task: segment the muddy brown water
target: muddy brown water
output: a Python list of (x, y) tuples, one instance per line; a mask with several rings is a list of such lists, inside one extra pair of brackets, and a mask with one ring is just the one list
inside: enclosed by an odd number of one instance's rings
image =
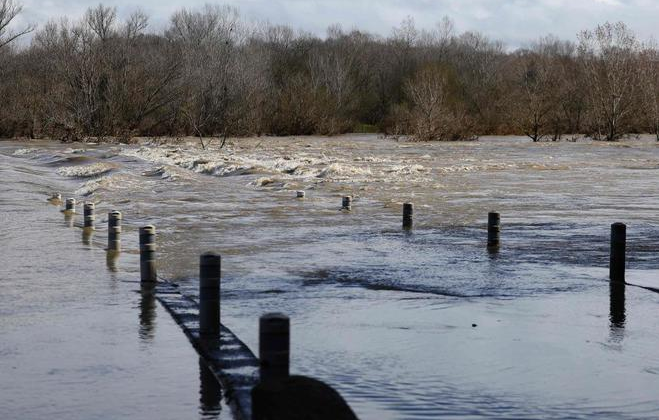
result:
[[(210, 381), (200, 381), (200, 367), (193, 349), (162, 308), (138, 293), (137, 227), (151, 222), (158, 227), (159, 275), (179, 283), (187, 294), (196, 295), (198, 254), (211, 249), (223, 255), (222, 321), (256, 351), (258, 315), (277, 310), (292, 317), (292, 372), (317, 377), (336, 387), (362, 419), (503, 418), (656, 418), (659, 414), (658, 294), (627, 285), (623, 299), (612, 294), (607, 280), (609, 225), (618, 220), (628, 224), (628, 280), (659, 285), (659, 147), (648, 138), (618, 143), (533, 143), (518, 137), (488, 137), (476, 142), (419, 144), (398, 142), (369, 136), (237, 139), (227, 148), (201, 151), (196, 144), (119, 146), (0, 141), (2, 228), (0, 308), (0, 418), (40, 418), (47, 416), (73, 418), (177, 418), (229, 416)], [(53, 192), (96, 203), (98, 229), (90, 246), (82, 243), (79, 214), (70, 223), (45, 199)], [(117, 262), (107, 263), (104, 250), (106, 213), (116, 208), (124, 213), (123, 252)], [(497, 254), (485, 250), (487, 211), (502, 213), (502, 247)], [(404, 201), (415, 202), (415, 230), (401, 231), (401, 207)], [(340, 211), (342, 195), (354, 195), (351, 213)], [(296, 190), (305, 190), (306, 198), (296, 199)]]

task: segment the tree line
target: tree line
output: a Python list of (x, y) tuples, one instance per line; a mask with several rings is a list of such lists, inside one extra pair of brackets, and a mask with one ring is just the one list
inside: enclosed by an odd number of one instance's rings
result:
[(577, 43), (547, 36), (513, 51), (477, 32), (457, 33), (451, 20), (445, 17), (431, 30), (417, 28), (409, 17), (385, 37), (356, 30), (346, 31), (337, 25), (329, 28), (324, 39), (283, 25), (253, 24), (241, 18), (236, 8), (208, 5), (200, 9), (182, 9), (172, 15), (166, 28), (158, 32), (149, 30), (147, 15), (139, 11), (119, 20), (116, 9), (101, 5), (88, 9), (79, 20), (53, 20), (33, 32), (30, 44), (22, 47), (11, 41), (33, 30), (30, 26), (10, 32), (11, 23), (22, 9), (14, 0), (0, 0), (0, 123), (0, 136), (78, 140), (90, 137), (110, 137), (127, 140), (137, 136), (175, 136), (194, 135), (202, 138), (253, 135), (337, 134), (358, 131), (374, 131), (421, 140), (460, 140), (486, 134), (524, 134), (535, 141), (554, 140), (577, 133), (612, 142), (633, 133), (653, 133), (659, 142), (659, 50), (654, 43), (640, 41), (624, 23), (606, 23), (578, 34)]

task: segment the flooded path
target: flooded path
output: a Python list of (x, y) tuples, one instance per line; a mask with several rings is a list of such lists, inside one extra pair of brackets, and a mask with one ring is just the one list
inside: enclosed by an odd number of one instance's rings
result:
[(127, 253), (120, 258), (131, 270), (108, 271), (105, 252), (101, 247), (86, 244), (81, 229), (71, 228), (58, 209), (44, 200), (53, 189), (66, 188), (49, 167), (38, 165), (0, 154), (0, 210), (2, 225), (0, 232), (0, 413), (1, 419), (154, 419), (231, 419), (226, 406), (222, 403), (219, 386), (164, 308), (157, 304), (154, 295), (140, 293), (139, 277), (134, 268), (139, 262), (138, 256)]
[[(11, 387), (9, 410), (32, 409), (35, 415), (49, 413), (46, 407), (24, 399), (47, 373), (65, 359), (49, 349), (54, 343), (60, 354), (72, 354), (67, 377), (52, 378), (52, 406), (68, 407), (67, 400), (88, 390), (87, 380), (102, 383), (105, 375), (122, 375), (145, 394), (158, 396), (147, 406), (156, 413), (197, 413), (199, 384), (197, 358), (181, 332), (156, 304), (157, 325), (148, 342), (141, 335), (138, 281), (137, 226), (153, 222), (159, 229), (159, 274), (180, 283), (187, 294), (195, 295), (198, 254), (211, 249), (223, 254), (223, 322), (256, 351), (258, 315), (278, 310), (292, 317), (292, 372), (317, 377), (336, 387), (362, 419), (503, 418), (655, 418), (659, 412), (658, 294), (628, 285), (623, 296), (611, 292), (607, 278), (609, 225), (616, 220), (628, 223), (629, 279), (653, 284), (659, 272), (659, 148), (653, 142), (532, 144), (519, 138), (488, 138), (468, 143), (403, 144), (370, 136), (346, 136), (334, 138), (244, 139), (222, 150), (201, 151), (194, 143), (181, 146), (104, 146), (1, 142), (2, 175), (3, 241), (10, 251), (3, 251), (0, 337), (2, 343), (2, 400)], [(44, 201), (51, 191), (97, 203), (97, 223), (103, 227), (106, 212), (115, 208), (124, 212), (125, 251), (110, 272), (103, 251), (82, 245), (79, 230), (66, 228), (63, 216)], [(502, 213), (502, 251), (490, 255), (484, 247), (486, 215), (491, 209)], [(410, 234), (400, 230), (401, 205), (407, 200), (415, 203), (415, 228)], [(84, 368), (83, 353), (92, 366), (106, 364), (107, 352), (122, 359), (120, 374)], [(4, 372), (38, 358), (44, 369), (22, 368), (8, 381)], [(341, 195), (354, 195), (353, 212), (340, 212)], [(151, 393), (147, 375), (158, 376), (159, 392)], [(130, 389), (116, 386), (99, 391), (114, 396)], [(44, 346), (33, 346), (31, 336), (44, 334)], [(106, 334), (117, 342), (109, 351), (103, 343)], [(306, 190), (306, 199), (295, 199), (295, 190)], [(138, 418), (145, 405), (130, 405)], [(86, 407), (105, 409), (91, 400)]]

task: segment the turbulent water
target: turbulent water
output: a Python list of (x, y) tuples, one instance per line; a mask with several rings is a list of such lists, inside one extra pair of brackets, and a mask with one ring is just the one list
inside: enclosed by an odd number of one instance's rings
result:
[[(333, 138), (267, 138), (236, 140), (224, 149), (201, 150), (195, 143), (127, 146), (0, 142), (3, 228), (2, 287), (0, 292), (1, 418), (43, 418), (54, 407), (67, 413), (67, 418), (117, 418), (106, 402), (76, 400), (92, 384), (124, 380), (139, 390), (125, 412), (141, 413), (145, 406), (159, 417), (188, 418), (191, 407), (210, 419), (227, 411), (196, 404), (199, 371), (195, 354), (161, 308), (145, 345), (141, 298), (135, 291), (137, 275), (137, 227), (151, 222), (158, 227), (159, 274), (182, 285), (187, 294), (196, 295), (198, 254), (213, 249), (223, 256), (222, 321), (256, 351), (258, 315), (276, 310), (292, 317), (292, 372), (320, 378), (336, 387), (362, 419), (504, 418), (656, 418), (659, 414), (659, 341), (658, 294), (632, 286), (614, 294), (607, 281), (609, 225), (619, 220), (628, 224), (628, 282), (659, 286), (659, 146), (648, 139), (618, 143), (587, 142), (534, 144), (518, 137), (493, 137), (465, 143), (404, 143), (371, 136), (345, 136)], [(46, 198), (54, 192), (96, 203), (98, 228), (90, 246), (80, 242), (79, 218), (68, 222)], [(103, 250), (105, 214), (114, 209), (124, 212), (124, 252), (117, 261), (105, 261)], [(485, 248), (487, 211), (502, 213), (502, 248), (495, 254)], [(52, 326), (43, 342), (57, 341), (58, 354), (38, 348), (21, 331), (39, 335), (44, 326), (30, 318), (36, 312)], [(100, 355), (84, 353), (78, 342), (56, 337), (78, 337), (80, 342), (96, 341), (108, 317), (114, 346), (90, 345)], [(401, 230), (401, 206), (409, 200), (415, 204), (414, 231)], [(48, 376), (69, 350), (90, 360), (67, 360), (66, 375)], [(128, 392), (120, 386), (98, 387), (105, 399), (114, 400)], [(35, 382), (39, 392), (55, 391), (48, 405), (34, 399)], [(341, 196), (354, 196), (352, 212), (341, 211)], [(85, 313), (84, 307), (108, 301), (100, 312)], [(135, 374), (131, 357), (147, 360)], [(121, 366), (123, 375), (110, 374), (103, 366)], [(142, 332), (123, 339), (125, 331), (138, 328)], [(306, 191), (306, 199), (295, 199), (297, 189)], [(29, 409), (30, 417), (16, 414)]]

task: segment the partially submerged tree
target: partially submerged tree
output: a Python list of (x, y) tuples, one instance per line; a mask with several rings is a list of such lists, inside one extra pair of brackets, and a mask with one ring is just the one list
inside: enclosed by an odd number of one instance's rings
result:
[(239, 41), (239, 18), (237, 9), (227, 6), (223, 7), (206, 5), (202, 11), (191, 11), (184, 9), (174, 14), (171, 20), (171, 26), (167, 32), (168, 38), (179, 45), (179, 52), (183, 58), (184, 68), (183, 88), (187, 99), (182, 105), (181, 110), (191, 128), (199, 138), (201, 146), (205, 149), (204, 136), (212, 136), (220, 133), (225, 141), (230, 128), (231, 120), (229, 113), (230, 94), (229, 89), (235, 69), (235, 56), (234, 51)]
[(456, 38), (455, 43), (449, 55), (450, 62), (460, 76), (461, 95), (464, 99), (467, 113), (479, 121), (481, 130), (487, 132), (497, 132), (501, 129), (502, 121), (501, 114), (506, 98), (506, 92), (503, 88), (504, 84), (503, 69), (505, 62), (505, 56), (502, 43), (490, 40), (482, 34), (475, 32), (466, 32)]
[(556, 70), (551, 57), (541, 53), (530, 51), (522, 51), (514, 61), (512, 72), (513, 77), (511, 113), (511, 119), (519, 129), (534, 142), (541, 141), (555, 130), (551, 123), (555, 123), (558, 104), (558, 84)]
[(55, 82), (48, 84), (44, 98), (44, 129), (52, 135), (60, 138), (74, 140), (89, 136), (114, 136), (127, 140), (135, 134), (151, 130), (154, 126), (162, 124), (165, 117), (171, 114), (170, 106), (179, 95), (174, 82), (180, 77), (180, 60), (169, 42), (164, 38), (145, 34), (149, 19), (139, 10), (129, 16), (125, 22), (118, 22), (115, 9), (100, 5), (87, 11), (81, 21), (73, 23), (63, 20), (59, 22), (49, 22), (36, 35), (31, 49), (42, 56), (41, 78), (53, 78)]
[(346, 34), (336, 25), (328, 30), (328, 38), (325, 43), (316, 45), (310, 50), (308, 63), (311, 86), (318, 102), (317, 111), (316, 131), (325, 134), (335, 134), (349, 130), (356, 124), (355, 118), (359, 98), (358, 91), (364, 86), (366, 75), (360, 61), (360, 53), (364, 48), (364, 43), (368, 41), (358, 32)]
[(590, 126), (588, 134), (597, 139), (604, 139), (608, 141), (616, 141), (632, 130), (632, 117), (638, 101), (638, 87), (639, 75), (637, 58), (640, 48), (640, 44), (631, 30), (622, 22), (612, 24), (608, 22), (598, 26), (593, 31), (587, 30), (580, 33), (579, 37), (579, 47), (580, 59), (587, 83), (590, 114), (589, 122)]
[(463, 106), (457, 98), (456, 93), (455, 74), (439, 65), (431, 65), (421, 69), (414, 77), (405, 84), (405, 91), (409, 100), (410, 107), (408, 117), (409, 131), (414, 140), (420, 141), (441, 140), (461, 140), (470, 137), (469, 128)]

